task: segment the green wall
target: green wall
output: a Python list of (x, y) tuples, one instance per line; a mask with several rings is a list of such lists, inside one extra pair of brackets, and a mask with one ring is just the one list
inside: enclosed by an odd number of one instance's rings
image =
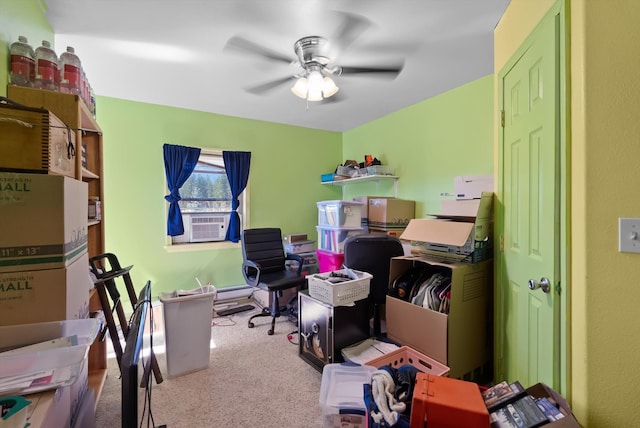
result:
[(104, 134), (104, 153), (106, 250), (117, 255), (121, 263), (135, 265), (132, 274), (134, 283), (141, 284), (148, 279), (152, 281), (154, 293), (197, 286), (194, 277), (221, 287), (244, 284), (241, 272), (242, 253), (239, 244), (220, 244), (221, 249), (208, 249), (193, 251), (172, 251), (165, 248), (166, 217), (165, 180), (162, 147), (164, 143), (230, 150), (251, 151), (252, 155), (250, 178), (250, 226), (255, 227), (281, 227), (284, 233), (305, 233), (316, 240), (317, 200), (336, 198), (332, 191), (319, 184), (321, 174), (334, 168), (341, 156), (342, 134), (238, 118), (98, 96), (97, 102), (98, 120)]
[[(393, 166), (398, 177), (398, 198), (417, 200), (416, 217), (422, 217), (439, 211), (441, 192), (453, 192), (454, 177), (462, 175), (481, 175), (493, 173), (493, 87), (492, 76), (489, 75), (344, 133), (343, 138), (343, 157), (362, 161), (365, 154), (371, 154), (381, 160), (383, 164)], [(390, 183), (367, 184), (345, 188), (346, 197), (366, 193), (383, 196), (393, 195), (393, 187)]]

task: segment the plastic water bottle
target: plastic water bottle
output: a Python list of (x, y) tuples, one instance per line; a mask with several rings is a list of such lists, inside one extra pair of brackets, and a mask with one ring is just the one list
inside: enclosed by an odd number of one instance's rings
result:
[(43, 40), (42, 45), (35, 50), (36, 67), (35, 70), (35, 87), (37, 88), (55, 91), (58, 90), (59, 81), (58, 58), (54, 50), (52, 49), (49, 41)]
[(21, 86), (32, 87), (35, 79), (35, 53), (33, 49), (28, 43), (28, 39), (23, 36), (19, 36), (18, 41), (11, 44), (10, 51), (11, 62), (10, 69), (10, 80), (11, 84)]
[(61, 69), (60, 71), (61, 75), (61, 80), (60, 91), (77, 95), (83, 95), (83, 88), (84, 84), (82, 76), (82, 66), (79, 57), (76, 55), (73, 47), (68, 46), (66, 52), (62, 53), (60, 57)]

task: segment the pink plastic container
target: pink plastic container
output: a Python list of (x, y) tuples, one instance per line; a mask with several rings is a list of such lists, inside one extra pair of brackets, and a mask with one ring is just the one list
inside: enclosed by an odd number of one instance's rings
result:
[(344, 262), (344, 253), (335, 253), (328, 251), (317, 249), (316, 251), (318, 259), (319, 271), (320, 273), (329, 272), (341, 269)]

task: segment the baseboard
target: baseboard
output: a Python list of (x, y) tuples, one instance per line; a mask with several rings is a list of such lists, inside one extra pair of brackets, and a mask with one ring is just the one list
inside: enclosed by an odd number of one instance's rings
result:
[(245, 304), (253, 302), (253, 296), (254, 288), (247, 285), (240, 285), (238, 286), (226, 287), (217, 289), (216, 296), (214, 302), (214, 307), (217, 308), (227, 307), (233, 305)]

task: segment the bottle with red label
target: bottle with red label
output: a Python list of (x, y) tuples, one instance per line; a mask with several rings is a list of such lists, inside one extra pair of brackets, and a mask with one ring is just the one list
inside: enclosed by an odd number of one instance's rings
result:
[(28, 39), (23, 36), (19, 36), (18, 41), (11, 44), (10, 51), (11, 62), (10, 67), (10, 80), (11, 84), (19, 86), (32, 87), (35, 79), (35, 53), (33, 49), (28, 43)]
[(59, 86), (58, 58), (54, 50), (52, 49), (49, 41), (43, 40), (42, 45), (35, 50), (35, 87), (48, 90), (57, 91)]
[(60, 91), (82, 96), (84, 87), (82, 66), (79, 58), (75, 53), (74, 47), (68, 46), (66, 52), (62, 53), (60, 57), (61, 69), (60, 71), (61, 77)]

